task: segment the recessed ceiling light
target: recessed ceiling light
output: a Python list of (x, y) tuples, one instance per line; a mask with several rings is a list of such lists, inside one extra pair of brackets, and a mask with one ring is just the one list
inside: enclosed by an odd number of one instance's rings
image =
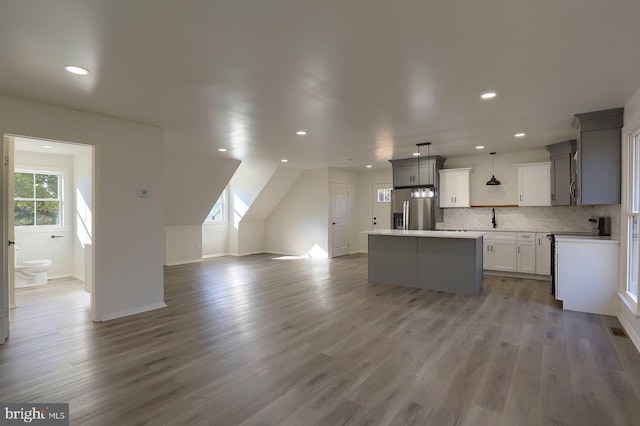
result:
[(516, 133), (514, 136), (517, 138), (521, 138), (526, 136), (526, 134), (521, 132), (520, 133)]
[(306, 135), (307, 133), (306, 131), (302, 130), (298, 131), (295, 133), (298, 135)]
[(486, 92), (481, 95), (482, 100), (483, 99), (491, 99), (496, 97), (498, 95), (494, 92)]
[(89, 71), (85, 68), (73, 65), (66, 65), (65, 68), (68, 72), (79, 75), (85, 75), (89, 74)]
[(370, 165), (367, 165), (364, 167), (368, 168), (372, 168), (374, 166)]
[(289, 161), (286, 159), (282, 159), (281, 161), (282, 163), (286, 163)]
[(481, 145), (479, 145), (475, 147), (475, 149), (480, 150), (485, 148), (485, 146)]
[(219, 148), (218, 151), (221, 152), (225, 152), (228, 150), (224, 148)]
[(48, 145), (43, 145), (42, 148), (49, 149), (53, 149), (53, 147)]
[(419, 156), (421, 154), (419, 152), (415, 152), (411, 155), (415, 156)]

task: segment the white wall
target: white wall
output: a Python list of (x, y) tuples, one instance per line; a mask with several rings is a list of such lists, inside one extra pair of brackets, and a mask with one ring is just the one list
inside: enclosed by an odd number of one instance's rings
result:
[(202, 257), (205, 258), (216, 257), (226, 255), (229, 253), (228, 244), (229, 227), (227, 222), (221, 223), (206, 223), (201, 226), (202, 238)]
[(495, 205), (518, 205), (518, 177), (516, 164), (549, 161), (549, 153), (545, 150), (535, 150), (531, 151), (515, 152), (495, 155), (495, 176), (501, 182), (501, 186), (487, 186), (486, 182), (492, 177), (492, 168), (490, 154), (482, 155), (450, 158), (445, 161), (445, 168), (462, 168), (471, 167), (470, 182), (470, 202), (472, 206)]
[[(74, 176), (73, 169), (74, 165), (72, 156), (20, 151), (16, 150), (14, 158), (14, 170), (23, 169), (33, 171), (50, 171), (63, 173), (63, 208), (62, 227), (15, 227), (15, 239), (17, 247), (16, 253), (18, 262), (29, 260), (52, 259), (52, 265), (48, 273), (49, 278), (72, 276), (74, 272), (73, 259), (74, 221)], [(53, 235), (63, 237), (53, 239)]]
[[(207, 215), (222, 192), (240, 163), (238, 160), (198, 154), (187, 153), (167, 152), (164, 158), (163, 166), (164, 224), (164, 265), (173, 265), (201, 260), (203, 256), (203, 223)], [(210, 244), (210, 238), (206, 239)]]
[[(95, 225), (94, 240), (95, 274), (95, 319), (99, 321), (127, 315), (164, 306), (164, 295), (162, 257), (162, 171), (163, 137), (161, 129), (104, 116), (6, 97), (0, 95), (0, 133), (28, 136), (46, 139), (82, 143), (95, 146)], [(138, 198), (135, 191), (139, 188), (151, 189), (153, 195), (149, 198)]]
[(265, 248), (266, 252), (291, 255), (306, 255), (316, 247), (328, 254), (328, 174), (327, 169), (304, 170), (283, 199), (273, 210), (265, 222)]
[[(358, 176), (356, 196), (356, 206), (355, 221), (357, 234), (356, 239), (355, 251), (365, 253), (368, 251), (368, 243), (366, 234), (359, 234), (363, 231), (368, 231), (372, 229), (371, 214), (373, 206), (372, 189), (375, 184), (388, 184), (392, 185), (393, 181), (393, 176), (391, 166), (387, 169), (366, 171), (360, 172)], [(384, 220), (388, 220), (390, 227), (390, 217)]]
[[(92, 229), (93, 213), (91, 210), (93, 194), (92, 189), (93, 186), (91, 173), (92, 173), (93, 156), (90, 147), (81, 146), (74, 149), (74, 200), (75, 210), (74, 219), (75, 227), (73, 249), (73, 275), (82, 280), (87, 282), (87, 276), (91, 275), (91, 270), (86, 270), (85, 255), (85, 246), (92, 244), (93, 240)], [(91, 282), (91, 276), (88, 281)]]

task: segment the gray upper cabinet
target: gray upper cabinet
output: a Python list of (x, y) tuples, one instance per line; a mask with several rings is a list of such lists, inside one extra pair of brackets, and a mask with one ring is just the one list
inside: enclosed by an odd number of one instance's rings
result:
[(445, 160), (445, 158), (438, 156), (431, 156), (429, 157), (421, 157), (419, 163), (417, 158), (413, 158), (394, 160), (390, 160), (393, 167), (393, 188), (404, 188), (425, 185), (432, 185), (438, 188), (438, 170), (442, 168)]
[(577, 142), (577, 179), (576, 190), (577, 204), (588, 205), (611, 204), (620, 204), (621, 200), (621, 129), (623, 125), (623, 107), (609, 110), (580, 114), (575, 114), (574, 125), (579, 131), (579, 136)]
[(550, 145), (546, 147), (550, 154), (551, 164), (550, 177), (551, 205), (558, 206), (576, 205), (575, 195), (576, 163), (575, 157), (577, 144), (576, 140), (568, 140)]

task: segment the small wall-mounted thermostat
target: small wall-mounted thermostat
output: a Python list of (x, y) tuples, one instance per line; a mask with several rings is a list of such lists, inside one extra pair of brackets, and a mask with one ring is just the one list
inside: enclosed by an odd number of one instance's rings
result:
[(151, 190), (149, 189), (138, 189), (137, 192), (137, 196), (141, 198), (149, 198), (151, 195)]

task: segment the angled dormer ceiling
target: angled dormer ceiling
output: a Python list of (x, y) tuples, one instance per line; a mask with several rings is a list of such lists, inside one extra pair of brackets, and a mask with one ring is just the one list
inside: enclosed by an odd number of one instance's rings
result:
[[(446, 156), (475, 155), (475, 145), (500, 152), (536, 149), (575, 135), (571, 125), (572, 114), (623, 106), (640, 84), (640, 57), (637, 45), (638, 1), (608, 2), (592, 0), (501, 1), (496, 2), (458, 1), (249, 1), (176, 2), (169, 0), (110, 1), (59, 0), (55, 1), (4, 1), (0, 11), (0, 93), (128, 119), (163, 127), (167, 148), (242, 160), (259, 158), (277, 163), (285, 157), (293, 168), (388, 166), (387, 159), (410, 156), (416, 142), (433, 141), (433, 153)], [(64, 65), (80, 65), (90, 70), (86, 76), (67, 73)], [(480, 94), (491, 89), (498, 94), (493, 100), (481, 101)], [(513, 138), (519, 132), (527, 133), (525, 138)]]

